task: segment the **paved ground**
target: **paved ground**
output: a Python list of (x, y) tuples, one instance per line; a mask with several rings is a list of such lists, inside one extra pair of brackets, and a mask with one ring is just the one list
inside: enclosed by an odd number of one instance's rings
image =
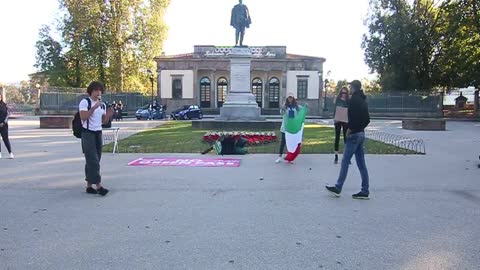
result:
[[(399, 121), (374, 121), (371, 127), (387, 132), (420, 138), (427, 142), (427, 156), (367, 155), (367, 164), (370, 170), (372, 199), (368, 201), (351, 200), (350, 195), (358, 191), (360, 183), (358, 171), (353, 165), (341, 198), (330, 197), (322, 188), (326, 182), (334, 183), (340, 165), (332, 165), (332, 155), (302, 155), (295, 165), (274, 164), (275, 155), (257, 155), (243, 156), (241, 168), (130, 168), (125, 163), (139, 157), (182, 156), (194, 157), (198, 155), (132, 154), (105, 154), (102, 160), (103, 181), (112, 191), (106, 197), (84, 194), (83, 160), (78, 140), (67, 130), (40, 130), (35, 120), (13, 120), (11, 124), (11, 136), (17, 159), (0, 159), (0, 269), (301, 269), (480, 269), (480, 170), (477, 166), (480, 149), (480, 124), (467, 122), (448, 122), (447, 132), (416, 132), (401, 130)], [(155, 123), (143, 121), (130, 121), (119, 124), (125, 129), (134, 130), (145, 128)]]

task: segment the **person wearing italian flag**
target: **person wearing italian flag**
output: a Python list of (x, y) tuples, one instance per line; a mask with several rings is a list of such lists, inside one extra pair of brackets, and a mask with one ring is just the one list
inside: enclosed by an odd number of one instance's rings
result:
[[(296, 101), (294, 93), (290, 92), (287, 95), (287, 99), (285, 105), (282, 110), (283, 112), (283, 118), (281, 130), (282, 132), (282, 139), (280, 147), (280, 154), (282, 156), (284, 145), (287, 149), (287, 154), (284, 160), (289, 163), (293, 163), (301, 151), (301, 147), (303, 135), (304, 122), (307, 111), (307, 107), (298, 105)], [(281, 156), (275, 161), (278, 163), (280, 160)]]

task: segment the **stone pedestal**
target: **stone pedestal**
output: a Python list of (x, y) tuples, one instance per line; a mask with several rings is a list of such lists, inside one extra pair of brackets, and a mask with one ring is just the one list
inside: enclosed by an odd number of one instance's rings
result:
[(446, 129), (446, 124), (445, 120), (441, 119), (412, 119), (410, 120), (402, 120), (402, 127), (403, 129), (414, 130), (435, 131), (445, 131)]
[(251, 83), (250, 77), (251, 61), (252, 55), (248, 47), (233, 47), (229, 56), (231, 65), (230, 70), (231, 89), (228, 94), (225, 102), (220, 110), (220, 115), (216, 120), (264, 120), (261, 116), (261, 108), (259, 108), (254, 95), (252, 94), (250, 85)]
[(71, 128), (72, 124), (73, 116), (41, 116), (40, 119), (40, 128), (64, 128), (62, 129)]

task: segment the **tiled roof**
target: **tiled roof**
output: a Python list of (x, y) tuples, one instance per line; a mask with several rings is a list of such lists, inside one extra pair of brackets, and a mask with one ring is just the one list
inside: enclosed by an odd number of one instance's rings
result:
[(193, 57), (193, 53), (186, 53), (184, 54), (168, 55), (164, 55), (156, 57), (155, 58), (173, 59), (192, 59)]
[[(286, 58), (267, 58), (269, 57), (261, 58), (259, 59), (277, 59), (282, 60), (280, 59), (295, 60), (321, 60), (325, 61), (325, 59), (321, 57), (305, 56), (307, 55), (291, 54), (287, 53)], [(187, 53), (183, 54), (169, 55), (164, 55), (156, 57), (155, 59), (168, 59), (183, 60), (194, 59), (194, 54), (192, 53)], [(215, 59), (213, 56), (211, 59)], [(254, 59), (258, 59), (260, 58), (256, 58)]]
[(320, 57), (307, 56), (305, 55), (291, 54), (287, 53), (287, 55), (286, 59), (297, 60), (310, 59), (315, 60), (315, 59), (319, 60), (321, 59), (325, 60), (324, 58)]

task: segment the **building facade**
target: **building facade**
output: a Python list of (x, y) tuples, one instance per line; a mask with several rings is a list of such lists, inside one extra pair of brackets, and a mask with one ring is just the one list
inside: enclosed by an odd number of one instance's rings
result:
[[(162, 104), (166, 104), (168, 112), (183, 105), (197, 104), (207, 113), (217, 114), (222, 106), (230, 89), (230, 60), (228, 55), (232, 47), (200, 46), (194, 46), (194, 53), (168, 56), (163, 55), (154, 59), (157, 65), (158, 96)], [(310, 115), (320, 115), (322, 108), (321, 100), (323, 88), (323, 68), (324, 58), (290, 54), (286, 52), (286, 46), (266, 46), (264, 47), (249, 47), (252, 53), (251, 70), (251, 90), (262, 110), (262, 114), (278, 114), (278, 109), (285, 100), (286, 93), (291, 92), (295, 93), (300, 104), (308, 103)]]

